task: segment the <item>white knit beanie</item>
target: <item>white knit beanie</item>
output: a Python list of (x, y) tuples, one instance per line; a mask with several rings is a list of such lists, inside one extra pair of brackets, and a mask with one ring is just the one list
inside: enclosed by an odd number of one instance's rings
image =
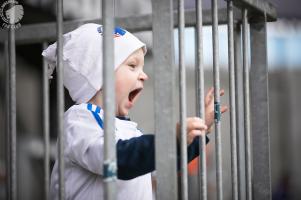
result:
[[(86, 103), (102, 88), (103, 82), (102, 74), (103, 70), (103, 61), (102, 42), (103, 38), (101, 25), (89, 23), (81, 26), (73, 31), (63, 35), (63, 55), (64, 75), (63, 79), (64, 85), (68, 90), (71, 97), (76, 103)], [(128, 58), (132, 53), (141, 47), (146, 54), (146, 45), (143, 43), (131, 33), (119, 27), (116, 26), (114, 36), (114, 69), (116, 70), (120, 64)], [(50, 78), (53, 71), (56, 65), (57, 58), (56, 57), (56, 42), (45, 49), (42, 53), (46, 60), (49, 69), (48, 74)]]

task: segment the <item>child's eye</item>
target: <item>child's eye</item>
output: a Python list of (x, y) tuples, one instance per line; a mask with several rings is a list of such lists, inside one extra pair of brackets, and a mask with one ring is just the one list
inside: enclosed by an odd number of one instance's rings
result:
[(137, 68), (136, 67), (136, 65), (134, 64), (129, 64), (129, 66), (133, 69)]

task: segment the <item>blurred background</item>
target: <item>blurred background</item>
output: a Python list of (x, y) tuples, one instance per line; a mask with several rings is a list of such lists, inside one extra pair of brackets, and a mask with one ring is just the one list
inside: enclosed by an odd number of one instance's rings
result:
[[(297, 0), (269, 0), (276, 7), (278, 15), (278, 22), (268, 23), (268, 46), (269, 100), (271, 159), (271, 171), (273, 199), (278, 200), (291, 199), (295, 200), (300, 199), (301, 193), (301, 158), (299, 154), (301, 150), (301, 122), (300, 118), (301, 86), (301, 2)], [(20, 199), (43, 199), (43, 150), (42, 103), (42, 59), (41, 55), (42, 45), (38, 43), (27, 45), (17, 45), (17, 143), (18, 189)], [(147, 82), (143, 94), (130, 114), (132, 120), (138, 122), (140, 128), (146, 133), (154, 133), (154, 113), (153, 76), (152, 35), (150, 31), (134, 33), (147, 44), (149, 50), (145, 62), (145, 70), (150, 78)], [(5, 88), (6, 70), (4, 50), (4, 46), (0, 44), (0, 166), (0, 199), (5, 199), (5, 189), (6, 169), (5, 158), (6, 153), (5, 120)], [(24, 7), (24, 16), (21, 25), (49, 22), (54, 22), (56, 18), (55, 13), (55, 5), (53, 0), (26, 0), (18, 2)], [(186, 44), (185, 49), (187, 72), (187, 107), (189, 116), (195, 116), (194, 68), (195, 64), (195, 37), (193, 28), (186, 28), (185, 35)], [(101, 16), (99, 0), (73, 0), (64, 2), (64, 20), (76, 20), (96, 19)], [(225, 199), (231, 199), (231, 174), (230, 151), (229, 112), (223, 115), (222, 123), (223, 175), (224, 195)], [(229, 93), (228, 82), (227, 27), (223, 25), (219, 27), (219, 35), (221, 86), (227, 91), (221, 102), (228, 105)], [(116, 0), (116, 17), (124, 17), (151, 13), (151, 0)], [(212, 78), (212, 49), (211, 26), (206, 26), (204, 30), (204, 47), (205, 83), (206, 90), (213, 85)], [(209, 199), (215, 199), (215, 173), (214, 132), (209, 136), (211, 142), (207, 145), (208, 157), (208, 190)], [(50, 94), (51, 114), (50, 119), (52, 168), (55, 153), (56, 133), (55, 113), (56, 107), (56, 83), (55, 78), (50, 85)], [(196, 163), (189, 165), (190, 183), (190, 199), (196, 199)], [(194, 9), (196, 1), (186, 0), (184, 5), (187, 10)], [(73, 104), (66, 90), (66, 110)], [(174, 33), (175, 39), (175, 56), (177, 61), (177, 29)], [(210, 0), (204, 0), (204, 9), (210, 9)], [(220, 7), (226, 7), (225, 1), (219, 0)]]

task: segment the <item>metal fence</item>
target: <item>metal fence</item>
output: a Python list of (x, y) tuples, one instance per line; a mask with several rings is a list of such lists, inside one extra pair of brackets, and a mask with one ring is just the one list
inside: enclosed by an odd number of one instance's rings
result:
[[(184, 38), (184, 27), (195, 27), (196, 35), (196, 50), (197, 62), (195, 70), (196, 78), (196, 100), (197, 116), (204, 118), (204, 79), (203, 56), (203, 39), (202, 30), (204, 25), (212, 25), (213, 51), (214, 100), (215, 118), (216, 163), (217, 167), (216, 172), (217, 199), (223, 199), (222, 175), (221, 126), (220, 99), (218, 28), (220, 24), (228, 24), (228, 46), (230, 101), (230, 112), (232, 192), (232, 199), (264, 200), (271, 199), (269, 133), (268, 97), (267, 53), (266, 22), (276, 20), (276, 11), (271, 4), (263, 0), (227, 0), (227, 9), (218, 9), (218, 0), (212, 0), (211, 10), (202, 10), (202, 1), (196, 0), (196, 9), (192, 11), (184, 11), (184, 0), (178, 0), (178, 12), (174, 10), (173, 0), (152, 0), (152, 15), (135, 16), (124, 18), (114, 18), (114, 3), (110, 0), (102, 0), (102, 20), (63, 22), (62, 0), (57, 0), (57, 19), (56, 23), (25, 25), (18, 29), (1, 30), (0, 35), (0, 42), (5, 45), (7, 68), (6, 90), (7, 120), (6, 132), (8, 140), (7, 145), (7, 190), (8, 199), (17, 200), (16, 139), (16, 44), (43, 43), (44, 49), (48, 42), (56, 39), (58, 43), (57, 70), (57, 114), (60, 180), (60, 199), (64, 199), (64, 180), (62, 175), (64, 171), (63, 148), (63, 130), (64, 94), (62, 76), (63, 69), (62, 60), (62, 34), (72, 30), (84, 23), (93, 22), (104, 24), (104, 47), (98, 47), (104, 49), (104, 79), (105, 141), (105, 149), (104, 156), (106, 165), (116, 165), (114, 138), (109, 133), (114, 131), (114, 93), (110, 92), (114, 86), (113, 56), (113, 41), (112, 34), (115, 23), (132, 32), (149, 30), (153, 32), (154, 79), (155, 109), (155, 132), (158, 136), (155, 141), (156, 153), (157, 199), (188, 199), (187, 163), (186, 138), (184, 133), (181, 137), (181, 153), (182, 161), (181, 166), (182, 174), (178, 184), (176, 163), (175, 100), (175, 91), (179, 88), (180, 98), (180, 116), (181, 132), (185, 133), (186, 101)], [(44, 118), (43, 125), (44, 129), (45, 167), (45, 200), (49, 197), (49, 88), (46, 62), (43, 67), (43, 101)], [(200, 138), (199, 177), (199, 199), (207, 199), (207, 185), (205, 136)], [(180, 85), (175, 83), (176, 69), (174, 62), (174, 26), (179, 28), (179, 53)], [(105, 199), (115, 199), (115, 179), (105, 180)]]

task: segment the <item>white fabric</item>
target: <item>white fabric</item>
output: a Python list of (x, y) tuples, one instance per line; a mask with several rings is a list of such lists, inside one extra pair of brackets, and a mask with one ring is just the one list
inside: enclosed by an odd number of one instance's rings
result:
[[(64, 171), (65, 185), (65, 192), (66, 200), (103, 200), (103, 180), (101, 174), (102, 174), (103, 154), (103, 131), (98, 124), (91, 112), (87, 108), (87, 104), (73, 105), (65, 114), (64, 119), (64, 134), (65, 138), (64, 147), (65, 173)], [(149, 173), (133, 179), (125, 181), (117, 179), (117, 200), (152, 200), (152, 195), (151, 174)], [(115, 136), (116, 142), (120, 139), (129, 139), (133, 137), (141, 136), (142, 134), (137, 128), (137, 124), (134, 122), (123, 120), (116, 118), (115, 122), (116, 130)], [(59, 190), (58, 167), (57, 159), (56, 161), (51, 176), (51, 199), (58, 199)], [(103, 120), (103, 114), (102, 110), (99, 114)], [(92, 110), (96, 111), (96, 106), (93, 105)]]
[[(73, 31), (63, 35), (63, 56), (64, 74), (63, 81), (65, 86), (68, 90), (71, 97), (76, 103), (86, 103), (94, 96), (96, 92), (102, 88), (103, 80), (102, 81), (103, 63), (102, 41), (103, 39), (102, 30), (102, 26), (97, 24), (90, 23), (81, 26)], [(126, 30), (122, 29), (126, 34), (114, 34), (114, 69), (116, 70), (120, 64), (128, 58), (132, 53), (142, 47), (145, 55), (147, 46), (143, 43), (132, 34)], [(48, 64), (49, 72), (48, 74), (50, 78), (56, 64), (57, 59), (56, 56), (56, 52), (57, 46), (55, 42), (42, 52)]]

